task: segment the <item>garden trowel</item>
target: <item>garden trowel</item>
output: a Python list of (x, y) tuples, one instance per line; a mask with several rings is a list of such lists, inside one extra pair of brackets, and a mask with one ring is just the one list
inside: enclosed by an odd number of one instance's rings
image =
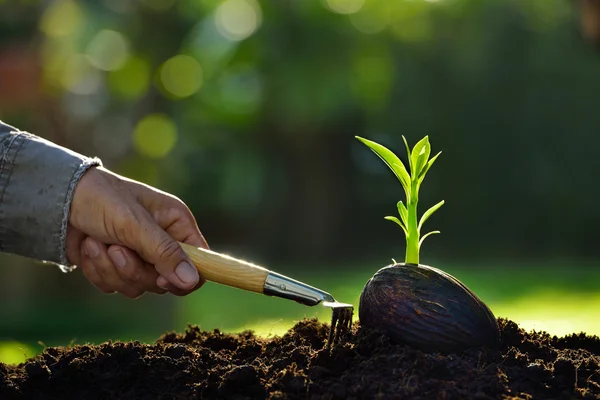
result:
[(319, 304), (332, 308), (332, 318), (328, 341), (328, 347), (338, 339), (341, 333), (350, 329), (354, 309), (352, 305), (338, 302), (329, 293), (265, 268), (225, 255), (213, 251), (183, 243), (179, 243), (183, 249), (191, 259), (200, 273), (206, 280), (225, 285), (270, 296), (274, 296), (292, 300), (308, 306), (314, 306)]

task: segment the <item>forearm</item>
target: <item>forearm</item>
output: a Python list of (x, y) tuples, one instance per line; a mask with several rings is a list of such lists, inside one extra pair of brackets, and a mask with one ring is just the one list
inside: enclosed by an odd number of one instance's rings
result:
[(70, 270), (65, 248), (71, 201), (75, 187), (84, 172), (91, 166), (101, 165), (100, 160), (89, 158), (59, 146), (44, 139), (16, 129), (0, 121), (0, 251), (59, 264), (64, 271)]

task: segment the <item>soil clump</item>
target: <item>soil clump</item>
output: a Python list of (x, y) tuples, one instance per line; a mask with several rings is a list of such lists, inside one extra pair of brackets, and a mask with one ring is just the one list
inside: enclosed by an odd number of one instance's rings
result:
[(313, 319), (300, 321), (282, 337), (261, 338), (248, 331), (237, 334), (226, 334), (219, 331), (202, 331), (196, 326), (189, 326), (184, 333), (169, 332), (152, 344), (133, 342), (115, 342), (47, 348), (40, 354), (19, 365), (0, 364), (0, 399), (322, 399), (600, 399), (600, 338), (582, 333), (561, 337), (552, 336), (544, 332), (526, 331), (510, 320), (498, 319), (501, 330), (501, 344), (499, 349), (473, 349), (457, 354), (428, 353), (400, 344), (393, 344), (388, 337), (380, 332), (363, 328), (357, 323), (329, 353), (325, 348), (329, 325)]

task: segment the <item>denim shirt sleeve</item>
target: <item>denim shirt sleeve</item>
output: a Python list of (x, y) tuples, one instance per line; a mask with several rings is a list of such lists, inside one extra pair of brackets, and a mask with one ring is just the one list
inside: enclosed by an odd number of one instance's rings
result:
[(77, 267), (70, 264), (66, 255), (66, 239), (71, 203), (75, 187), (81, 177), (89, 167), (103, 165), (99, 159), (86, 157), (37, 136), (19, 130), (0, 121), (0, 251), (14, 254), (58, 265), (63, 272), (70, 272)]

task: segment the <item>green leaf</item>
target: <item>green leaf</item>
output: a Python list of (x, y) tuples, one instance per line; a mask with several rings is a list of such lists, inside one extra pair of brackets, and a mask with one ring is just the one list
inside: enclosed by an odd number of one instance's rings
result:
[(398, 211), (401, 218), (405, 225), (408, 225), (408, 211), (406, 207), (402, 201), (399, 201), (397, 204)]
[(426, 136), (418, 142), (414, 147), (412, 151), (411, 158), (411, 169), (411, 175), (416, 182), (421, 170), (426, 163), (429, 157), (430, 153), (430, 147), (429, 140), (428, 136)]
[(435, 161), (439, 156), (442, 152), (440, 150), (434, 157), (430, 159), (424, 167), (419, 175), (418, 180), (419, 184), (423, 181), (426, 174), (431, 167)]
[(366, 145), (382, 159), (394, 173), (404, 187), (408, 198), (410, 194), (410, 177), (405, 167), (400, 159), (395, 154), (385, 147), (372, 141), (356, 136), (356, 138)]
[(444, 200), (443, 200), (433, 206), (426, 211), (421, 218), (421, 219), (418, 226), (419, 233), (423, 225), (431, 215), (441, 207), (445, 202)]
[(420, 239), (419, 244), (419, 250), (421, 246), (425, 238), (426, 238), (431, 235), (436, 234), (442, 233), (439, 231), (432, 231), (426, 234)]
[(410, 147), (406, 138), (402, 136), (406, 149), (410, 173), (400, 159), (392, 152), (383, 146), (369, 140), (356, 136), (362, 143), (366, 145), (386, 163), (402, 184), (406, 193), (406, 204), (399, 200), (397, 205), (400, 218), (389, 216), (384, 218), (398, 224), (404, 232), (406, 237), (406, 251), (405, 262), (418, 264), (420, 248), (425, 238), (431, 235), (440, 233), (440, 231), (432, 231), (420, 238), (420, 232), (423, 225), (434, 212), (444, 204), (443, 200), (425, 212), (417, 225), (417, 211), (418, 197), (420, 186), (428, 171), (439, 156), (440, 152), (430, 159), (431, 149), (428, 135), (418, 142), (411, 151)]
[(386, 216), (385, 219), (388, 220), (392, 221), (398, 224), (403, 230), (407, 238), (408, 236), (408, 231), (404, 224), (398, 218), (391, 216)]
[(427, 144), (422, 151), (418, 158), (416, 167), (415, 167), (417, 172), (418, 171), (417, 175), (413, 177), (413, 180), (417, 180), (418, 182), (418, 177), (420, 176), (421, 172), (424, 168), (428, 162), (431, 151), (431, 147), (428, 141)]
[(409, 146), (407, 140), (403, 134), (402, 137), (406, 148), (407, 154), (407, 158), (409, 162), (410, 171), (413, 171), (414, 169), (411, 159), (411, 151)]

